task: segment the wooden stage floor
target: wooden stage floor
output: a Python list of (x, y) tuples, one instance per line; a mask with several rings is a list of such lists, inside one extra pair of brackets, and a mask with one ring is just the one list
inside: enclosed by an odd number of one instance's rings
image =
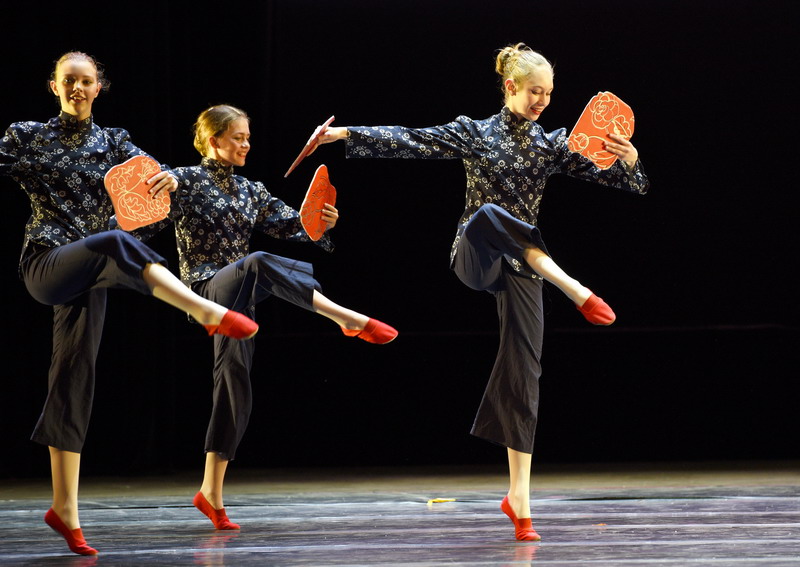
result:
[[(50, 492), (47, 480), (0, 480), (0, 565), (45, 566), (199, 565), (203, 566), (298, 565), (332, 566), (381, 565), (420, 566), (454, 565), (609, 566), (800, 566), (800, 462), (703, 464), (538, 466), (534, 469), (532, 501), (534, 525), (543, 538), (538, 544), (515, 541), (511, 522), (498, 510), (507, 482), (503, 467), (472, 467), (327, 470), (230, 470), (226, 496), (227, 514), (243, 528), (237, 532), (218, 532), (190, 503), (199, 485), (199, 473), (153, 478), (84, 478), (81, 486), (82, 526), (89, 544), (101, 551), (97, 557), (71, 555), (62, 539), (41, 520), (49, 505)], [(429, 504), (435, 497), (454, 501)]]

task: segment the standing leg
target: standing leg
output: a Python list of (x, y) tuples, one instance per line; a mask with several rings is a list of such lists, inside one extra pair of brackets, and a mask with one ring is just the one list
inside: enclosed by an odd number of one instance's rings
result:
[(230, 521), (222, 503), (222, 495), (225, 473), (229, 461), (214, 452), (207, 452), (203, 483), (200, 490), (196, 494), (193, 500), (195, 507), (208, 517), (212, 522), (217, 530), (239, 530), (240, 526)]
[(508, 453), (510, 480), (509, 492), (501, 504), (501, 509), (512, 521), (515, 527), (515, 536), (517, 540), (526, 541), (537, 541), (541, 539), (532, 526), (529, 501), (530, 495), (531, 454), (517, 451), (509, 448)]
[(214, 452), (207, 452), (206, 457), (203, 482), (200, 490), (208, 502), (216, 509), (224, 507), (222, 496), (225, 473), (229, 462), (229, 459), (224, 459), (218, 454)]
[[(214, 340), (214, 383), (212, 413), (207, 431), (205, 445), (206, 456), (203, 481), (200, 489), (194, 499), (195, 506), (211, 519), (216, 529), (223, 530), (239, 529), (239, 525), (228, 520), (223, 499), (223, 486), (228, 464), (233, 458), (247, 427), (252, 409), (252, 393), (250, 377), (254, 347), (254, 340), (239, 341), (218, 335)], [(240, 310), (253, 316), (253, 308), (236, 305)], [(206, 292), (214, 293), (211, 285), (203, 288)], [(219, 297), (218, 289), (214, 297)]]
[[(212, 410), (205, 441), (205, 464), (202, 484), (193, 501), (194, 505), (211, 520), (217, 530), (240, 529), (239, 525), (230, 521), (225, 511), (223, 493), (225, 477), (229, 461), (233, 459), (247, 426), (252, 408), (252, 394), (250, 382), (250, 373), (254, 351), (254, 340), (233, 341), (227, 337), (217, 335), (214, 339), (214, 356)], [(208, 300), (245, 313), (252, 318), (255, 314), (254, 305), (272, 294), (267, 287), (260, 285), (260, 253), (256, 253), (224, 268), (209, 279), (197, 284), (195, 292)], [(298, 288), (296, 295), (303, 295)]]
[(497, 356), (471, 431), (473, 435), (512, 449), (518, 452), (532, 454), (536, 429), (538, 423), (539, 381), (542, 372), (541, 363), (543, 328), (542, 281), (516, 274), (510, 267), (506, 266), (498, 285), (503, 288), (495, 292), (500, 333)]
[(543, 319), (541, 294), (542, 282), (528, 275), (516, 273), (507, 261), (507, 255), (521, 256), (528, 250), (541, 250), (534, 243), (542, 244), (535, 229), (515, 219), (497, 207), (485, 206), (473, 216), (460, 238), (453, 266), (458, 277), (471, 288), (490, 290), (495, 295), (500, 329), (500, 342), (495, 363), (472, 429), (472, 434), (507, 447), (509, 470), (509, 490), (500, 507), (514, 523), (516, 539), (528, 541), (541, 539), (532, 528), (530, 514), (530, 480), (531, 458), (538, 417), (540, 364), (542, 347)]
[(532, 452), (538, 418), (540, 365), (542, 345), (543, 323), (541, 293), (541, 281), (522, 277), (505, 268), (502, 281), (504, 289), (495, 293), (500, 324), (500, 342), (497, 359), (482, 403), (476, 421), (474, 432), (492, 438), (506, 446), (509, 466), (509, 491), (500, 506), (514, 523), (516, 540), (532, 541), (541, 539), (532, 526), (530, 507), (530, 479)]
[(69, 304), (54, 306), (53, 349), (49, 374), (49, 393), (37, 425), (32, 436), (33, 440), (49, 446), (53, 494), (52, 506), (45, 516), (45, 522), (64, 537), (73, 552), (83, 555), (91, 555), (98, 552), (86, 544), (80, 525), (78, 499), (81, 452), (91, 413), (95, 379), (95, 363), (99, 347), (105, 310), (106, 290), (90, 290)]
[(507, 497), (512, 510), (518, 518), (531, 518), (530, 501), (530, 482), (532, 455), (529, 453), (524, 453), (507, 448), (509, 468), (510, 482), (509, 491)]
[(81, 555), (95, 555), (98, 551), (86, 544), (78, 520), (78, 492), (80, 469), (80, 454), (50, 447), (53, 494), (53, 502), (52, 506), (45, 515), (45, 522), (64, 537), (71, 551)]

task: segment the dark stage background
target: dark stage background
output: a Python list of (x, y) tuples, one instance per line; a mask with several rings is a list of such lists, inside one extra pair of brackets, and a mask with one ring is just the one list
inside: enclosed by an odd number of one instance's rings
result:
[[(541, 419), (534, 458), (538, 462), (647, 461), (800, 458), (797, 406), (798, 299), (791, 273), (797, 260), (796, 54), (797, 2), (763, 0), (610, 2), (277, 0), (234, 4), (139, 1), (120, 18), (121, 6), (92, 4), (92, 13), (77, 15), (43, 2), (3, 7), (2, 127), (19, 120), (45, 121), (58, 111), (45, 87), (52, 63), (64, 50), (84, 50), (105, 63), (112, 86), (93, 107), (98, 125), (127, 127), (138, 145), (169, 165), (192, 165), (200, 160), (191, 143), (191, 123), (204, 106), (227, 101), (250, 112), (253, 148), (242, 175), (265, 182), (275, 195), (298, 207), (317, 164), (326, 163), (339, 193), (340, 222), (334, 233), (336, 252), (260, 238), (257, 248), (311, 261), (328, 297), (397, 326), (402, 335), (383, 348), (344, 338), (329, 321), (275, 300), (260, 305), (254, 384), (255, 410), (235, 467), (343, 466), (503, 463), (504, 451), (467, 434), (498, 347), (493, 297), (466, 289), (448, 269), (449, 247), (463, 206), (464, 172), (459, 161), (344, 160), (342, 145), (324, 146), (285, 180), (283, 175), (315, 126), (335, 113), (335, 125), (384, 124), (427, 126), (446, 122), (461, 114), (484, 119), (503, 104), (494, 72), (495, 49), (522, 40), (555, 61), (557, 90), (541, 121), (545, 129), (571, 128), (590, 96), (609, 89), (635, 108), (637, 147), (652, 183), (650, 195), (639, 197), (562, 177), (551, 179), (539, 220), (549, 248), (559, 263), (613, 305), (619, 321), (609, 329), (590, 327), (560, 293), (548, 286)], [(84, 474), (159, 473), (200, 467), (211, 392), (211, 341), (181, 314), (148, 297), (112, 290), (98, 370), (95, 410), (83, 461)], [(47, 451), (28, 440), (45, 397), (52, 310), (31, 300), (15, 273), (28, 207), (24, 194), (7, 178), (1, 178), (6, 221), (2, 226), (5, 305), (0, 426), (4, 432), (0, 476), (47, 475)], [(176, 266), (171, 229), (151, 243)]]

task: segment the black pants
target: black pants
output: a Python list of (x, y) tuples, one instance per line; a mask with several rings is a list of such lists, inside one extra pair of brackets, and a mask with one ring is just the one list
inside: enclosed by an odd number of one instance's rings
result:
[(21, 264), (21, 272), (25, 284), (33, 299), (54, 307), (53, 345), (46, 403), (32, 435), (33, 441), (60, 449), (78, 453), (82, 450), (91, 414), (95, 380), (95, 364), (102, 333), (106, 303), (106, 288), (134, 290), (146, 295), (151, 293), (141, 274), (148, 263), (165, 263), (164, 259), (130, 235), (122, 231), (102, 232), (65, 245), (50, 248), (31, 244)]
[[(211, 278), (197, 283), (193, 287), (195, 292), (213, 301), (254, 318), (256, 304), (273, 295), (308, 310), (312, 310), (313, 292), (322, 290), (313, 277), (313, 267), (307, 263), (258, 251), (224, 268)], [(250, 377), (255, 340), (234, 340), (221, 335), (214, 335), (213, 404), (212, 413), (206, 436), (205, 451), (218, 453), (224, 460), (233, 460), (238, 446), (246, 429), (252, 409), (252, 395)]]
[(495, 205), (483, 205), (468, 222), (458, 242), (453, 267), (460, 280), (473, 289), (490, 291), (495, 297), (500, 326), (500, 343), (497, 357), (471, 431), (473, 435), (524, 453), (532, 453), (538, 414), (543, 325), (542, 290), (543, 281), (528, 270), (521, 273), (514, 270), (508, 261), (516, 260), (526, 265), (521, 253), (527, 248), (537, 247), (547, 252), (538, 229), (513, 217), (505, 210)]

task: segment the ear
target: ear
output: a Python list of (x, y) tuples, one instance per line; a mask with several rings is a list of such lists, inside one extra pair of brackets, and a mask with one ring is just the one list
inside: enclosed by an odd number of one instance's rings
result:
[(57, 90), (56, 82), (55, 80), (51, 80), (49, 84), (52, 92), (57, 96), (59, 96), (59, 94)]
[(517, 89), (515, 83), (512, 79), (509, 78), (505, 80), (504, 85), (507, 94), (512, 95), (512, 96), (516, 94)]
[(218, 142), (214, 136), (210, 136), (208, 140), (208, 144), (210, 148), (216, 149), (220, 148)]

